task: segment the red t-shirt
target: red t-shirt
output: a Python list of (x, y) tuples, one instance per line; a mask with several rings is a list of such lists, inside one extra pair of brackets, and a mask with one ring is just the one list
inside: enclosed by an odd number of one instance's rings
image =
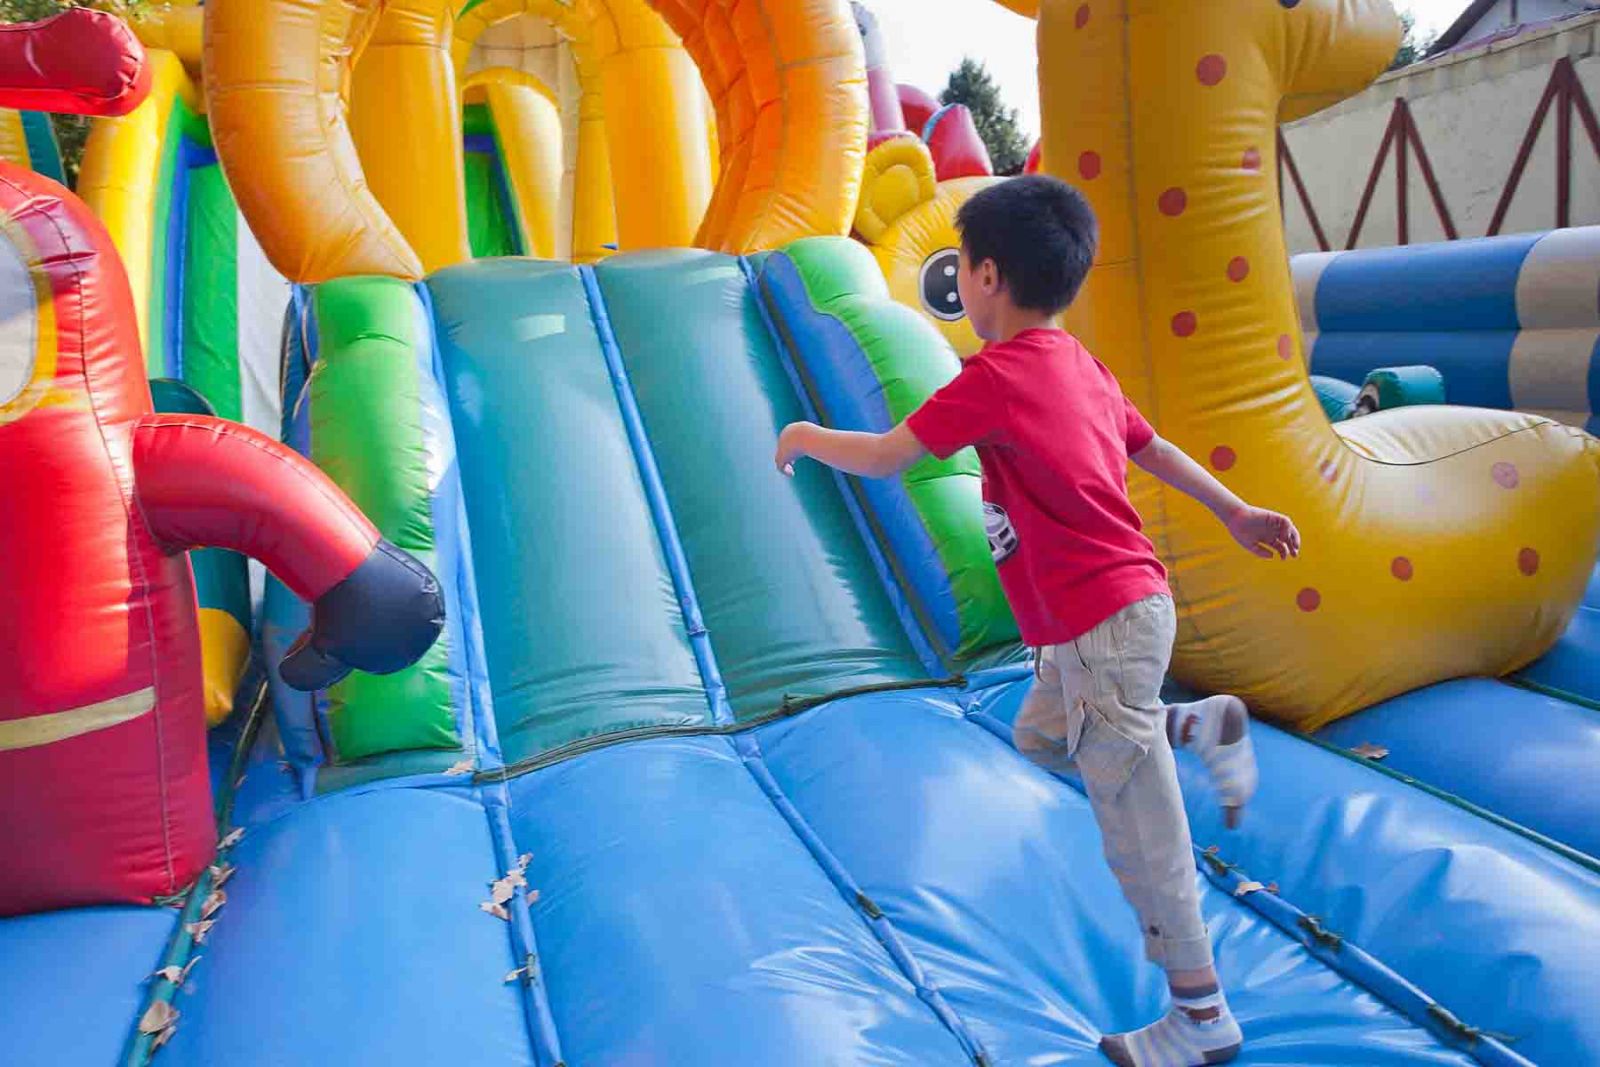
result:
[(1001, 344), (990, 344), (966, 361), (960, 373), (907, 419), (911, 431), (928, 451), (941, 459), (974, 444), (982, 465), (985, 524), (1001, 581), (1026, 644), (1040, 646), (1071, 642), (1126, 606), (1148, 596), (1169, 592), (1165, 572), (1127, 495), (1127, 459), (1154, 439), (1153, 428), (1124, 396), (1115, 377), (1070, 334), (1056, 329), (1030, 329)]

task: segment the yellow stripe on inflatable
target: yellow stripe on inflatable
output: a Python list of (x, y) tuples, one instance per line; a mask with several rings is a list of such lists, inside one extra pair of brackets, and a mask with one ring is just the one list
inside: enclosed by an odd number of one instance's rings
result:
[(418, 255), (426, 272), (435, 271), (470, 258), (465, 201), (461, 117), (450, 50), (453, 38), (455, 0), (387, 0), (375, 29), (355, 65), (350, 97), (349, 126), (370, 190)]
[(272, 265), (289, 280), (308, 284), (348, 275), (371, 274), (416, 279), (423, 273), (421, 261), (367, 186), (346, 117), (352, 58), (359, 54), (382, 6), (379, 0), (232, 0), (207, 6), (203, 65), (213, 140), (238, 205)]
[(250, 650), (249, 636), (232, 615), (223, 609), (199, 608), (198, 615), (201, 649), (204, 707), (207, 726), (216, 726), (225, 720), (233, 710), (235, 693), (247, 667)]
[(127, 722), (151, 712), (155, 704), (154, 688), (147, 687), (136, 692), (77, 708), (0, 722), (0, 751), (9, 751), (46, 745)]
[(559, 104), (551, 90), (534, 75), (507, 67), (486, 68), (467, 78), (462, 92), (481, 91), (493, 120), (503, 157), (502, 162), (511, 194), (516, 203), (522, 246), (527, 255), (546, 259), (556, 257), (558, 213), (560, 209), (564, 168), (563, 133)]
[(1139, 475), (1135, 501), (1171, 573), (1183, 614), (1173, 670), (1199, 689), (1235, 691), (1264, 713), (1310, 729), (1387, 697), (1449, 677), (1507, 673), (1550, 647), (1576, 609), (1600, 541), (1600, 444), (1580, 432), (1525, 415), (1448, 407), (1399, 409), (1330, 427), (1311, 390), (1298, 352), (1299, 332), (1273, 175), (1276, 119), (1355, 93), (1384, 69), (1399, 40), (1399, 25), (1387, 1), (1304, 0), (1296, 5), (1195, 3), (1191, 0), (1043, 0), (1038, 27), (1044, 136), (1049, 164), (1088, 195), (1102, 223), (1099, 259), (1067, 322), (1112, 369), (1158, 429), (1251, 502), (1291, 514), (1303, 532), (1304, 552), (1297, 562), (1264, 562), (1244, 552), (1194, 502)]
[(152, 88), (147, 98), (127, 116), (95, 119), (83, 154), (76, 193), (105, 225), (123, 261), (132, 293), (143, 349), (150, 352), (151, 259), (156, 238), (154, 231), (162, 155), (176, 100), (198, 112), (200, 105), (197, 89), (174, 53), (155, 49), (146, 54), (152, 73)]

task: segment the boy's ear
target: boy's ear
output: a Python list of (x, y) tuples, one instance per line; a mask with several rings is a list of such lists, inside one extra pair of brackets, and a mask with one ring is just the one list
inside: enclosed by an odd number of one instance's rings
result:
[(912, 134), (900, 133), (884, 139), (870, 148), (865, 160), (861, 192), (853, 227), (868, 243), (877, 243), (896, 221), (918, 206), (932, 201), (937, 194), (937, 182), (932, 157), (926, 145)]

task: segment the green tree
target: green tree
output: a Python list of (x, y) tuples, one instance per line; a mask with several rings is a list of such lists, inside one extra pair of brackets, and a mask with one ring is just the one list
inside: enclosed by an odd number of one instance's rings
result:
[[(129, 21), (150, 16), (166, 7), (160, 0), (89, 0), (81, 4), (68, 0), (0, 0), (0, 23), (32, 22), (52, 16), (75, 6), (85, 6), (107, 11)], [(90, 128), (90, 119), (84, 116), (59, 114), (51, 114), (51, 120), (61, 154), (63, 167), (69, 186), (75, 186), (80, 163)]]
[(971, 111), (979, 134), (986, 146), (996, 173), (1007, 175), (1020, 172), (1029, 151), (1029, 143), (1020, 129), (1017, 111), (1005, 105), (998, 88), (983, 63), (966, 56), (951, 74), (939, 98), (942, 104), (963, 104)]
[(1419, 38), (1416, 31), (1415, 16), (1406, 11), (1400, 15), (1403, 31), (1402, 41), (1388, 69), (1392, 71), (1414, 64), (1423, 58), (1434, 41), (1433, 37)]

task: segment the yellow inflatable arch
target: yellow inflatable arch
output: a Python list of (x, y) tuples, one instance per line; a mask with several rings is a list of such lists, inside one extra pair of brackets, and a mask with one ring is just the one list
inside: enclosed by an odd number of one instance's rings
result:
[(1305, 375), (1274, 177), (1275, 123), (1314, 111), (1361, 89), (1385, 67), (1397, 45), (1400, 27), (1387, 0), (1240, 0), (1228, 4), (1175, 0), (1042, 0), (1038, 28), (1045, 165), (1086, 192), (1103, 228), (1098, 262), (1066, 323), (1107, 363), (1160, 430), (1249, 500), (1291, 513), (1304, 533), (1304, 555), (1295, 563), (1270, 565), (1238, 551), (1218, 524), (1187, 499), (1140, 476), (1135, 501), (1172, 573), (1182, 616), (1174, 673), (1204, 688), (1237, 691), (1264, 713), (1311, 728), (1398, 693), (1448, 677), (1510, 672), (1548, 650), (1576, 610), (1600, 537), (1600, 443), (1576, 430), (1526, 415), (1448, 407), (1400, 409), (1330, 426)]
[[(348, 274), (384, 274), (412, 278), (467, 256), (457, 72), (460, 44), (451, 3), (432, 0), (236, 0), (210, 7), (205, 24), (205, 79), (214, 140), (240, 206), (275, 266), (295, 281), (313, 282)], [(801, 235), (848, 233), (860, 184), (867, 129), (865, 74), (858, 34), (847, 5), (832, 0), (657, 0), (648, 8), (637, 0), (487, 1), (483, 24), (522, 10), (578, 21), (592, 39), (586, 61), (599, 67), (602, 99), (631, 102), (605, 130), (611, 174), (644, 184), (661, 170), (646, 154), (663, 130), (703, 151), (707, 137), (694, 93), (671, 93), (672, 122), (625, 127), (640, 83), (657, 86), (683, 68), (672, 56), (688, 50), (716, 110), (719, 174), (693, 243), (727, 252), (770, 248)], [(689, 180), (666, 195), (654, 184), (635, 196), (632, 184), (615, 183), (617, 231), (622, 248), (686, 243), (680, 226), (697, 194)]]

